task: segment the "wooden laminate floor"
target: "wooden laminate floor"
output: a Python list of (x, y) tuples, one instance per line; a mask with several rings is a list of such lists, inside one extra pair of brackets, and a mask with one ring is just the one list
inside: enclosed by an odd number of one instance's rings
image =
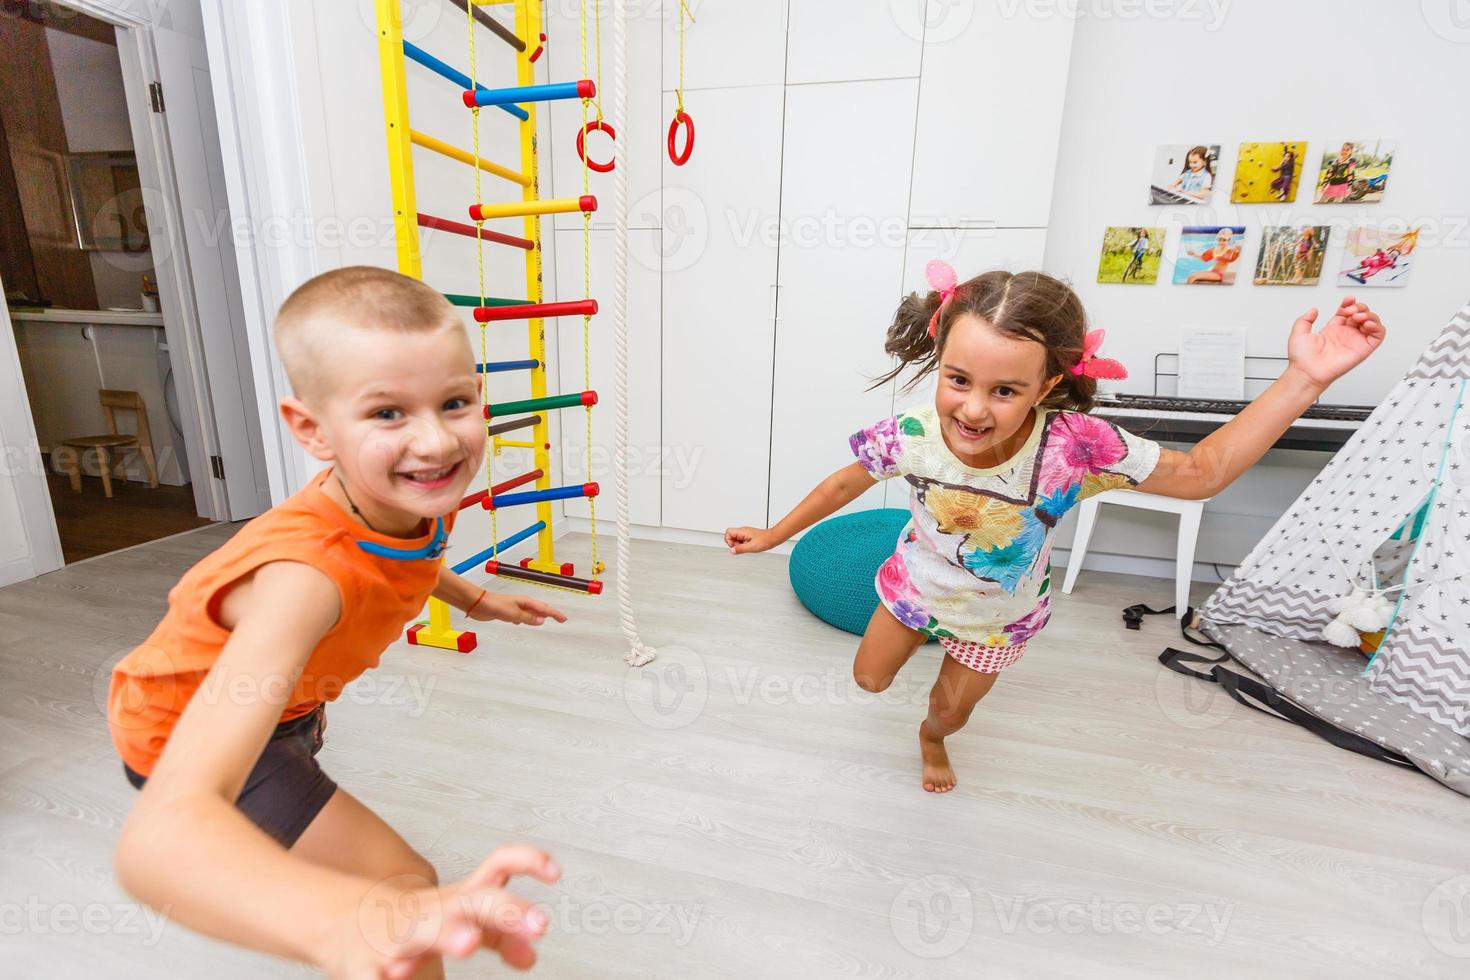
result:
[[(558, 597), (573, 621), (538, 631), (481, 626), (481, 648), (468, 657), (398, 644), (332, 708), (323, 764), (341, 784), (380, 812), (453, 880), (503, 841), (531, 841), (552, 851), (566, 868), (560, 886), (524, 885), (523, 892), (547, 903), (553, 922), (537, 973), (553, 978), (1450, 977), (1470, 975), (1470, 909), (1455, 904), (1470, 866), (1470, 802), (1424, 777), (1348, 754), (1159, 668), (1154, 657), (1177, 633), (1162, 616), (1129, 633), (1117, 611), (1133, 601), (1167, 604), (1168, 582), (1084, 573), (1073, 596), (1058, 596), (1053, 622), (950, 743), (960, 786), (940, 798), (920, 790), (916, 732), (939, 653), (926, 648), (884, 696), (861, 693), (848, 676), (855, 640), (810, 618), (790, 594), (783, 556), (732, 557), (717, 549), (642, 542), (636, 547), (640, 622), (662, 657), (643, 671), (624, 667), (613, 598)], [(106, 734), (103, 712), (109, 665), (150, 630), (177, 575), (233, 530), (217, 525), (0, 590), (0, 915), (5, 976), (59, 978), (208, 976), (213, 979), (305, 976), (304, 968), (214, 943), (141, 911), (116, 887), (109, 857), (132, 798)], [(452, 966), (451, 976), (500, 975), (485, 959)]]
[(210, 524), (211, 520), (198, 516), (192, 487), (162, 484), (155, 489), (139, 481), (113, 481), (114, 496), (110, 499), (105, 496), (100, 477), (83, 476), (81, 493), (72, 491), (67, 477), (50, 471), (48, 466), (48, 486), (65, 562), (69, 564)]

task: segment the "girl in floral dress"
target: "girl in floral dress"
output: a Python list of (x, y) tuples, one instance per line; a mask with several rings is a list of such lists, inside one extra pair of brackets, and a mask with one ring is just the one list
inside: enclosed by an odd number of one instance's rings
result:
[(1330, 383), (1366, 357), (1385, 335), (1377, 316), (1348, 296), (1323, 330), (1314, 334), (1315, 308), (1297, 320), (1288, 339), (1289, 367), (1260, 397), (1187, 453), (1173, 451), (1090, 415), (1098, 377), (1125, 378), (1121, 364), (1096, 355), (1103, 331), (1087, 332), (1081, 301), (1063, 282), (1041, 273), (988, 272), (960, 284), (942, 261), (929, 263), (930, 293), (910, 295), (901, 305), (888, 332), (886, 348), (899, 362), (880, 384), (916, 367), (908, 387), (935, 370), (940, 375), (934, 400), (862, 429), (849, 439), (857, 460), (828, 477), (773, 528), (730, 527), (724, 541), (737, 555), (773, 548), (854, 500), (879, 480), (901, 477), (908, 486), (911, 518), (875, 579), (880, 602), (855, 655), (854, 678), (865, 691), (882, 692), (923, 642), (937, 637), (946, 652), (919, 732), (924, 790), (945, 793), (956, 784), (943, 741), (962, 727), (1002, 670), (1016, 662), (1050, 617), (1051, 589), (1049, 558), (1054, 530), (1065, 513), (1083, 499), (1109, 489), (1129, 487), (1166, 496), (1201, 499), (1217, 493), (1258, 460)]

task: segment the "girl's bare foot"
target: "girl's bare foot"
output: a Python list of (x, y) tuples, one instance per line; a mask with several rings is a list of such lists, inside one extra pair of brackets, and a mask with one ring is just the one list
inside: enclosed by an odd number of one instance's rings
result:
[(926, 731), (927, 719), (920, 727), (920, 739), (923, 768), (922, 779), (925, 792), (944, 793), (953, 789), (956, 784), (956, 778), (949, 761), (942, 737), (930, 737)]

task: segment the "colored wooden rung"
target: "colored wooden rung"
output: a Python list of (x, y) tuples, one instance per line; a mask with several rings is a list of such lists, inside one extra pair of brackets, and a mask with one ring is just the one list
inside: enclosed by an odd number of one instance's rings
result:
[(486, 572), (500, 577), (539, 584), (556, 586), (593, 595), (600, 595), (602, 591), (602, 583), (598, 581), (567, 576), (520, 567), (491, 560), (486, 566)]
[(406, 640), (411, 645), (432, 647), (466, 653), (473, 651), (477, 645), (477, 634), (471, 631), (447, 630), (435, 633), (428, 621), (417, 622), (406, 631)]
[(595, 391), (584, 392), (487, 404), (484, 410), (486, 419), (527, 412), (596, 405), (598, 398)]
[[(403, 48), (405, 56), (465, 90), (476, 88), (480, 94), (492, 94), (500, 90), (492, 90), (481, 84), (476, 86), (469, 77), (431, 54), (404, 39)], [(530, 100), (518, 99), (505, 99), (507, 100), (481, 103), (485, 105), (499, 105), (506, 111), (522, 121), (529, 120), (529, 114), (519, 106), (512, 103)]]
[(452, 570), (457, 574), (462, 574), (482, 562), (492, 558), (542, 530), (547, 526), (544, 522), (539, 521), (524, 529), (512, 535), (495, 546), (488, 548), (466, 560), (455, 565)]
[(529, 251), (534, 250), (535, 244), (530, 240), (497, 232), (458, 222), (421, 213), (417, 213), (417, 221), (420, 226), (444, 231), (474, 239), (507, 245)]
[(542, 417), (538, 415), (532, 415), (525, 418), (506, 421), (493, 425), (487, 426), (487, 436), (497, 436), (503, 433), (540, 424)]
[(537, 368), (540, 364), (538, 359), (495, 362), (484, 362), (477, 365), (477, 372), (482, 374), (497, 373), (519, 370), (531, 370)]
[(594, 482), (585, 484), (534, 490), (519, 493), (493, 494), (482, 505), (489, 509), (499, 509), (503, 507), (514, 506), (550, 501), (589, 497), (596, 497), (600, 491), (599, 485)]
[(469, 206), (468, 213), (471, 220), (482, 221), (504, 218), (578, 212), (594, 213), (599, 207), (595, 195), (583, 195), (575, 198), (560, 198), (486, 204), (480, 203)]
[(493, 307), (476, 307), (473, 314), (475, 320), (482, 323), (513, 320), (547, 318), (567, 316), (590, 316), (598, 314), (597, 300), (587, 299), (585, 300)]
[(488, 490), (478, 491), (463, 498), (458, 509), (462, 510), (477, 503), (481, 503), (488, 495), (499, 494), (540, 478), (543, 474), (543, 470), (537, 469), (494, 485)]
[(445, 293), (445, 298), (455, 306), (464, 307), (474, 307), (485, 306), (489, 307), (525, 305), (528, 300), (491, 297), (483, 297), (483, 303), (481, 297), (470, 294), (453, 294)]
[[(517, 51), (524, 52), (527, 45), (511, 30), (490, 16), (484, 11), (477, 9), (473, 9), (473, 15), (476, 21), (494, 33)], [(471, 8), (467, 6), (467, 0), (452, 0), (453, 4), (463, 11)]]
[(473, 92), (466, 77), (462, 99), (466, 107), (502, 106), (525, 102), (537, 102), (596, 97), (596, 86), (591, 79), (568, 82), (510, 87), (491, 90), (482, 88)]
[(482, 158), (478, 158), (467, 152), (436, 138), (415, 130), (410, 130), (411, 143), (471, 166), (477, 166), (484, 171), (511, 181), (528, 188), (533, 182), (529, 177)]

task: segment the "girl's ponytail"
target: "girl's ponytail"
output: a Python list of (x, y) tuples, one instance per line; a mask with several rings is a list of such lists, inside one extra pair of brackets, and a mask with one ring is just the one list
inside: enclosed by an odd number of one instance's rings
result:
[(879, 387), (897, 378), (911, 365), (918, 363), (919, 368), (909, 386), (933, 369), (939, 348), (935, 337), (929, 334), (930, 324), (941, 304), (941, 294), (930, 290), (927, 294), (911, 293), (901, 302), (888, 329), (884, 347), (885, 351), (896, 358), (898, 362), (893, 369), (876, 380), (869, 390)]

